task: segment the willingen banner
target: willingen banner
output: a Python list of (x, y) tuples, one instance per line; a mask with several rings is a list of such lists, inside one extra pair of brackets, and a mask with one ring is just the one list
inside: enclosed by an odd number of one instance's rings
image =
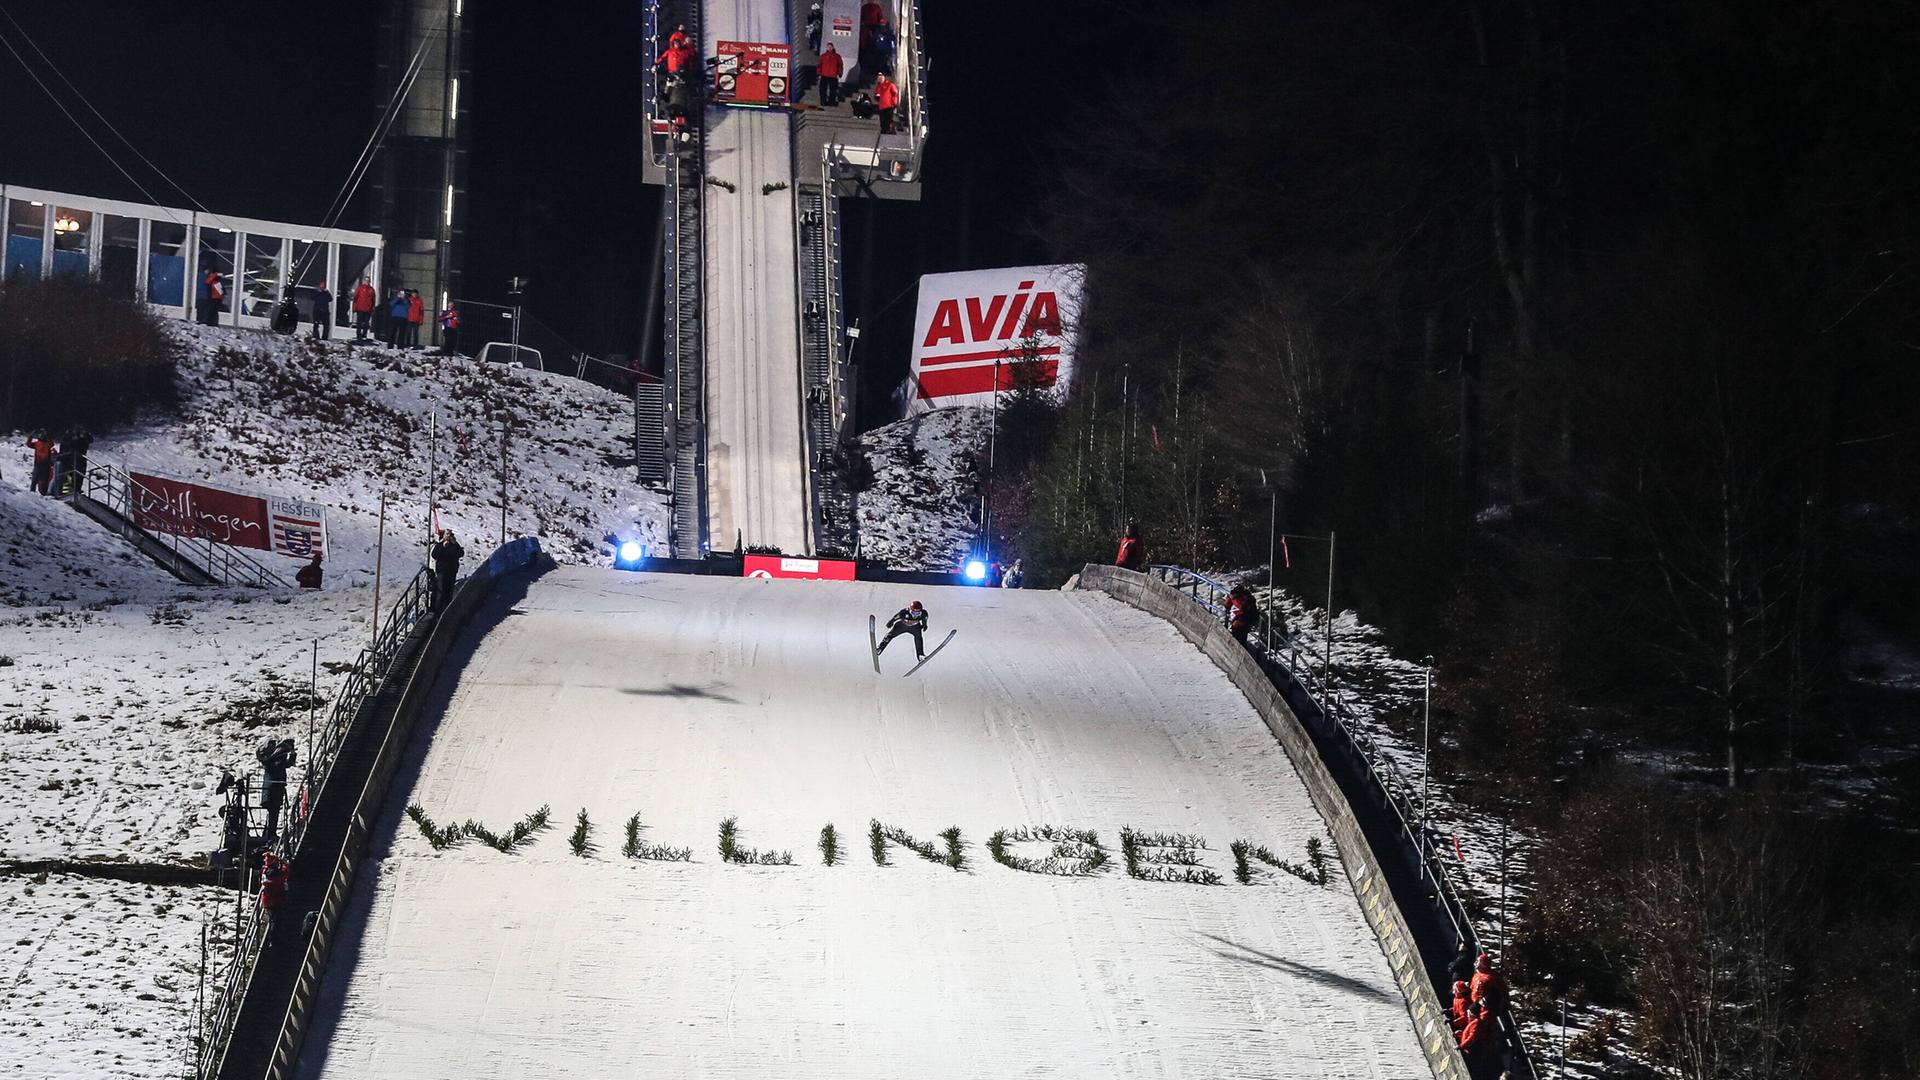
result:
[[(909, 414), (952, 405), (992, 406), (996, 388), (1003, 391), (1022, 384), (1045, 388), (1064, 387), (1070, 383), (1085, 273), (1084, 264), (1065, 264), (924, 275), (920, 278), (910, 385)], [(1017, 364), (1030, 359), (1034, 365), (1030, 371), (1015, 372)]]
[(266, 551), (303, 560), (325, 552), (324, 506), (279, 496), (256, 496), (144, 473), (132, 473), (133, 486), (129, 493), (135, 523), (147, 531), (206, 537), (220, 544)]

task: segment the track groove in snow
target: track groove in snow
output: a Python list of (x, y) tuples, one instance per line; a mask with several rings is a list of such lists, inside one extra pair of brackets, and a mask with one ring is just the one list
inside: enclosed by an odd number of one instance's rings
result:
[[(902, 586), (651, 576), (565, 568), (542, 577), (477, 646), (429, 740), (416, 782), (394, 802), (419, 801), (435, 820), (503, 824), (550, 803), (556, 825), (511, 856), (472, 843), (437, 853), (404, 821), (356, 897), (343, 949), (356, 959), (331, 974), (307, 1064), (323, 1077), (1402, 1077), (1427, 1075), (1405, 1008), (1343, 877), (1324, 890), (1278, 875), (1253, 888), (1232, 884), (1230, 842), (1245, 837), (1296, 859), (1324, 829), (1286, 758), (1230, 682), (1165, 623), (1097, 594), (922, 589), (938, 633), (959, 626), (954, 645), (911, 680), (896, 650), (873, 676), (862, 631), (866, 614), (894, 611), (914, 592)], [(1103, 873), (1075, 879), (1017, 872), (992, 861), (984, 845), (991, 831), (1032, 823), (1095, 829), (1113, 857)], [(1202, 861), (1229, 883), (1213, 887), (1133, 881), (1120, 866), (1120, 826), (1203, 835)], [(879, 868), (866, 849), (870, 817), (927, 840), (951, 824), (963, 830), (968, 867), (959, 873), (895, 847)], [(793, 852), (794, 867), (725, 866), (714, 851), (716, 825), (737, 815), (744, 846)], [(650, 842), (693, 847), (691, 865), (622, 859), (622, 822), (638, 811)], [(562, 825), (584, 806), (595, 825), (595, 856), (573, 857)], [(838, 826), (844, 862), (826, 868), (813, 845), (824, 823)]]

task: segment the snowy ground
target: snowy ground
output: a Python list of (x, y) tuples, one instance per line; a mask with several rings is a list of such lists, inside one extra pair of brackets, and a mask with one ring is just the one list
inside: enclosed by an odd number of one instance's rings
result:
[(70, 508), (24, 490), (25, 469), (8, 467), (0, 490), (0, 802), (0, 858), (187, 859), (215, 843), (212, 788), (222, 766), (251, 767), (251, 748), (271, 733), (304, 740), (313, 644), (319, 642), (321, 712), (336, 680), (323, 665), (351, 663), (370, 630), (380, 491), (391, 492), (382, 602), (423, 563), (429, 418), (438, 412), (437, 489), (443, 523), (465, 538), (470, 559), (490, 550), (498, 535), (499, 429), (509, 425), (509, 530), (536, 533), (561, 560), (598, 559), (600, 537), (612, 532), (659, 543), (666, 521), (657, 493), (636, 486), (620, 455), (630, 454), (631, 406), (624, 398), (573, 380), (418, 352), (312, 346), (302, 340), (185, 325), (181, 410), (99, 438), (95, 458), (237, 489), (298, 495), (329, 507), (328, 588), (318, 592), (196, 588), (184, 585)]
[[(217, 843), (214, 788), (222, 766), (253, 769), (252, 748), (271, 733), (306, 741), (306, 682), (318, 641), (320, 714), (337, 680), (327, 666), (351, 663), (370, 631), (380, 491), (390, 493), (382, 605), (422, 565), (429, 420), (438, 411), (436, 492), (443, 522), (461, 536), (472, 560), (490, 550), (499, 533), (499, 431), (508, 426), (509, 530), (536, 533), (561, 561), (595, 561), (607, 533), (660, 543), (667, 523), (661, 496), (632, 482), (630, 401), (571, 379), (379, 348), (318, 347), (276, 336), (181, 325), (180, 410), (98, 438), (94, 458), (235, 489), (302, 497), (327, 505), (331, 552), (325, 590), (275, 592), (186, 586), (67, 506), (25, 491), (27, 454), (17, 434), (1, 438), (0, 485), (0, 860), (191, 861)], [(55, 875), (47, 884), (0, 876), (0, 1075), (163, 1075), (179, 1060), (195, 983), (178, 975), (199, 953), (199, 908), (219, 901), (215, 890), (175, 890)]]
[(948, 571), (960, 566), (975, 535), (979, 495), (974, 460), (985, 448), (992, 413), (985, 409), (957, 407), (937, 410), (876, 428), (860, 438), (875, 473), (875, 483), (857, 499), (861, 554), (897, 569)]
[(216, 889), (167, 887), (57, 875), (33, 877), (0, 877), (0, 1076), (48, 1078), (148, 1078), (183, 1075), (189, 1047), (189, 1024), (202, 973), (202, 927), (208, 928), (207, 972), (223, 967), (232, 942), (233, 894)]
[[(702, 1076), (865, 1077), (1003, 1076), (1414, 1077), (1427, 1074), (1405, 1006), (1341, 873), (1321, 888), (1279, 873), (1235, 885), (1229, 844), (1244, 837), (1294, 860), (1325, 830), (1285, 756), (1231, 682), (1166, 624), (1099, 594), (922, 589), (937, 635), (959, 626), (956, 642), (911, 680), (902, 641), (874, 675), (859, 624), (909, 598), (906, 587), (655, 576), (576, 568), (543, 577), (478, 646), (432, 735), (410, 799), (443, 824), (475, 819), (495, 830), (547, 804), (553, 823), (510, 855), (472, 841), (438, 852), (405, 820), (356, 898), (343, 962), (331, 973), (306, 1063), (324, 1077)], [(988, 857), (991, 832), (1026, 824), (1095, 829), (1114, 861), (1090, 877), (1018, 872)], [(1120, 867), (1120, 827), (1199, 835), (1198, 861), (1225, 885), (1133, 880)], [(866, 838), (872, 818), (927, 840), (958, 826), (967, 864), (961, 873), (897, 847), (877, 867)], [(794, 866), (731, 866), (716, 856), (717, 826), (737, 816), (743, 845), (792, 853)], [(622, 822), (638, 813), (648, 843), (691, 847), (690, 864), (625, 859)], [(593, 825), (589, 856), (573, 855), (567, 836), (583, 807)], [(843, 861), (827, 867), (815, 843), (825, 823), (837, 826)]]

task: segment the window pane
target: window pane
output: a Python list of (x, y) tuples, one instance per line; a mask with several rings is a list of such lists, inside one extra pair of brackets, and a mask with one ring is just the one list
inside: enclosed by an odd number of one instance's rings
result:
[(246, 239), (245, 278), (243, 286), (242, 313), (255, 317), (270, 318), (279, 295), (281, 280), (279, 260), (285, 241), (280, 237), (258, 236), (248, 234)]
[(39, 279), (41, 261), (44, 250), (43, 235), (47, 210), (44, 205), (37, 205), (25, 200), (10, 200), (8, 214), (9, 225), (4, 258), (4, 277), (8, 280), (35, 280)]
[(90, 211), (59, 208), (54, 217), (54, 252), (52, 262), (52, 275), (57, 278), (86, 278), (89, 272), (89, 249), (94, 215)]
[(117, 295), (128, 299), (135, 298), (136, 292), (138, 252), (141, 219), (103, 214), (101, 218), (103, 235), (101, 255), (100, 280)]
[(147, 298), (149, 303), (177, 307), (184, 304), (186, 272), (185, 246), (187, 230), (184, 224), (156, 221), (151, 224), (149, 245)]

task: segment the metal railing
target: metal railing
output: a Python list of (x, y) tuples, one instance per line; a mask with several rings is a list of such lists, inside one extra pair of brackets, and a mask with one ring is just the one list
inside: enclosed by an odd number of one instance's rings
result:
[[(1357, 724), (1340, 691), (1331, 687), (1331, 672), (1324, 680), (1312, 670), (1312, 663), (1301, 664), (1298, 647), (1285, 639), (1270, 643), (1257, 631), (1248, 634), (1248, 643), (1258, 657), (1288, 673), (1329, 721), (1330, 732), (1340, 737), (1365, 771), (1365, 778), (1392, 812), (1399, 832), (1417, 854), (1423, 880), (1432, 884), (1441, 910), (1454, 933), (1456, 943), (1470, 943), (1480, 952), (1479, 939), (1445, 860), (1438, 857), (1422, 809), (1417, 809), (1412, 793), (1420, 789), (1380, 747), (1377, 740)], [(1224, 599), (1231, 586), (1184, 567), (1160, 563), (1149, 568), (1151, 576), (1188, 597), (1213, 614), (1224, 615)], [(1510, 1009), (1501, 1018), (1502, 1027), (1517, 1058), (1525, 1063), (1529, 1076), (1540, 1075)]]
[[(291, 816), (277, 846), (290, 858), (297, 859), (309, 823), (352, 726), (365, 702), (377, 693), (401, 651), (418, 626), (431, 615), (431, 570), (419, 570), (390, 607), (370, 644), (362, 648), (334, 695), (323, 726), (312, 731), (306, 769)], [(230, 964), (222, 978), (212, 1015), (199, 1017), (200, 1026), (196, 1034), (199, 1053), (195, 1075), (201, 1080), (212, 1080), (219, 1075), (245, 993), (259, 959), (269, 925), (256, 902), (248, 902), (248, 914)], [(251, 895), (252, 871), (243, 867), (242, 894)]]
[[(267, 567), (234, 548), (212, 539), (200, 523), (182, 514), (167, 497), (134, 479), (130, 474), (108, 462), (92, 458), (70, 497), (83, 497), (100, 504), (195, 567), (219, 583), (260, 588), (284, 588), (287, 584)], [(160, 522), (159, 528), (147, 527), (142, 521)]]

